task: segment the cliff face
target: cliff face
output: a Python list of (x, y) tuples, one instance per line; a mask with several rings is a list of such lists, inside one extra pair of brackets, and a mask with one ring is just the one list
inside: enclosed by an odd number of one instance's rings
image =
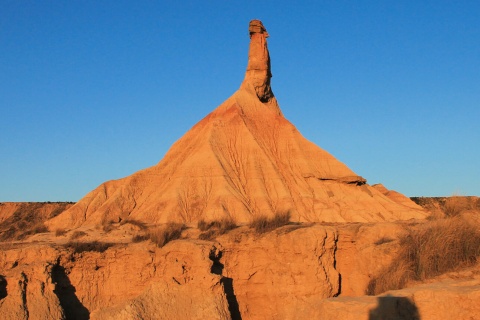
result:
[[(409, 224), (387, 223), (364, 224), (352, 223), (326, 226), (318, 224), (291, 224), (263, 234), (257, 234), (247, 227), (237, 228), (211, 241), (199, 240), (192, 228), (184, 232), (184, 239), (170, 242), (162, 248), (157, 248), (152, 242), (96, 244), (86, 248), (65, 244), (62, 237), (50, 238), (50, 243), (41, 242), (1, 244), (0, 259), (0, 313), (3, 319), (262, 319), (374, 319), (395, 315), (400, 319), (460, 319), (469, 319), (478, 315), (478, 299), (480, 295), (480, 265), (419, 285), (412, 284), (409, 288), (385, 293), (379, 296), (365, 296), (370, 281), (382, 268), (391, 264), (399, 247), (398, 238)], [(84, 238), (80, 244), (89, 242)], [(391, 241), (383, 240), (387, 235)]]
[(335, 269), (336, 232), (333, 228), (315, 227), (306, 229), (290, 227), (280, 232), (274, 232), (260, 236), (239, 229), (215, 241), (189, 240), (173, 241), (161, 249), (150, 243), (115, 245), (106, 249), (79, 252), (62, 246), (32, 245), (26, 248), (12, 246), (3, 248), (0, 257), (1, 288), (0, 311), (4, 319), (69, 319), (73, 318), (84, 319), (236, 319), (249, 319), (270, 318), (276, 314), (281, 318), (291, 318), (298, 314), (308, 316), (316, 311), (305, 306), (314, 305), (324, 298), (339, 295), (339, 274)]
[(120, 180), (106, 182), (88, 194), (71, 209), (47, 223), (51, 229), (62, 227), (94, 226), (104, 221), (117, 221), (128, 218), (140, 220), (149, 223), (163, 223), (169, 221), (195, 222), (201, 219), (209, 220), (229, 216), (241, 224), (260, 214), (273, 215), (278, 212), (291, 211), (293, 220), (306, 222), (385, 221), (425, 217), (423, 210), (408, 200), (403, 203), (395, 202), (367, 184), (365, 180), (331, 155), (304, 138), (298, 131), (282, 114), (270, 84), (271, 72), (266, 29), (260, 21), (254, 19), (249, 26), (250, 40), (247, 70), (239, 90), (192, 128), (175, 144), (158, 164)]

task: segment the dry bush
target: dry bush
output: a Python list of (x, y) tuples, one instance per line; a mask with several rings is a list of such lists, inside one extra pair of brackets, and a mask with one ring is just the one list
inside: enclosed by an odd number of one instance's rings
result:
[(219, 220), (215, 220), (208, 222), (202, 219), (198, 221), (197, 226), (199, 230), (204, 231), (199, 235), (199, 239), (206, 240), (211, 240), (218, 236), (224, 234), (233, 229), (237, 227), (235, 221), (230, 217), (224, 217)]
[(23, 233), (24, 236), (29, 235), (37, 234), (40, 233), (44, 233), (49, 231), (47, 227), (44, 223), (45, 222), (40, 222), (38, 223), (37, 223), (31, 227)]
[(108, 233), (114, 229), (114, 221), (110, 220), (103, 220), (102, 223), (102, 230), (107, 233)]
[(60, 229), (56, 229), (55, 232), (55, 236), (57, 236), (57, 237), (65, 235), (67, 232), (67, 230), (66, 229), (58, 228)]
[(139, 227), (142, 230), (146, 230), (148, 228), (146, 224), (143, 222), (138, 220), (132, 219), (125, 219), (120, 222), (120, 225), (131, 224), (131, 225)]
[(167, 244), (169, 242), (180, 238), (183, 230), (186, 228), (186, 225), (182, 223), (169, 222), (164, 226), (153, 229), (146, 232), (145, 236), (153, 242), (160, 248)]
[(375, 295), (390, 290), (403, 288), (411, 280), (419, 281), (434, 277), (441, 274), (474, 264), (480, 256), (480, 230), (458, 217), (428, 222), (416, 229), (412, 229), (399, 240), (400, 251), (397, 257), (390, 266), (381, 272), (376, 278), (372, 279), (367, 290), (367, 294)]
[(103, 252), (113, 245), (112, 243), (107, 243), (95, 241), (89, 242), (81, 242), (71, 241), (66, 244), (65, 243), (65, 247), (72, 249), (74, 253), (91, 252)]
[(262, 215), (258, 215), (253, 218), (249, 225), (251, 229), (252, 227), (259, 234), (265, 233), (290, 223), (290, 218), (291, 216), (289, 211), (284, 212), (277, 212), (271, 219), (266, 216)]
[(71, 240), (77, 239), (86, 235), (86, 233), (82, 231), (74, 231), (70, 237), (70, 241)]
[(444, 212), (447, 217), (452, 217), (457, 216), (464, 211), (468, 209), (468, 204), (465, 198), (461, 199), (463, 198), (456, 196), (451, 196), (453, 197), (446, 198), (443, 206)]
[(201, 231), (206, 231), (212, 227), (213, 226), (213, 222), (208, 222), (205, 220), (202, 219), (197, 222), (197, 228)]
[(212, 229), (201, 233), (198, 237), (201, 240), (211, 240), (215, 239), (218, 235), (216, 231), (217, 230)]
[(138, 234), (132, 237), (132, 242), (137, 243), (137, 242), (141, 242), (149, 239), (148, 235), (144, 234)]

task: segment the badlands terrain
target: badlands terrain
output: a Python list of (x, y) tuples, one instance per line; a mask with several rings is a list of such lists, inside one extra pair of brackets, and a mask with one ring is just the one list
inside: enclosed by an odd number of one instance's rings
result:
[[(480, 197), (452, 197), (447, 198), (415, 198), (428, 212), (428, 219), (387, 222), (311, 222), (297, 223), (282, 219), (272, 224), (250, 223), (229, 225), (228, 221), (215, 221), (183, 225), (167, 224), (152, 225), (128, 219), (92, 227), (46, 230), (44, 222), (72, 207), (73, 203), (0, 203), (0, 313), (3, 319), (478, 319), (480, 314), (480, 265), (477, 260), (480, 253)], [(165, 232), (168, 227), (181, 231), (165, 244)]]
[(271, 70), (266, 29), (259, 20), (251, 20), (249, 27), (250, 44), (245, 78), (237, 91), (178, 140), (159, 163), (124, 178), (103, 183), (76, 203), (0, 203), (0, 319), (431, 319), (480, 319), (480, 201), (479, 197), (408, 198), (379, 184), (372, 185), (324, 150), (305, 139), (283, 115), (270, 86)]

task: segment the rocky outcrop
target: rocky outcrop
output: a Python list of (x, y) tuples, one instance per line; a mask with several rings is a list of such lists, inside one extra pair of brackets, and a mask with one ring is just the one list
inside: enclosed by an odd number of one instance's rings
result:
[[(136, 283), (138, 288), (143, 290), (123, 292), (116, 291), (116, 295), (124, 297), (133, 297), (120, 303), (111, 301), (111, 307), (105, 308), (104, 299), (94, 299), (97, 303), (90, 319), (205, 319), (231, 319), (230, 314), (221, 276), (212, 272), (213, 262), (210, 257), (215, 256), (217, 249), (209, 243), (201, 242), (178, 241), (168, 245), (162, 250), (157, 251), (149, 264), (141, 266), (144, 271), (150, 267), (150, 277), (145, 277), (148, 282), (139, 286), (140, 279), (132, 279), (131, 284)], [(138, 276), (131, 267), (119, 266), (125, 268), (133, 276)], [(116, 286), (116, 281), (112, 279), (111, 284)], [(112, 272), (113, 276), (118, 277), (116, 272)], [(78, 271), (84, 273), (83, 269)]]
[[(259, 100), (264, 103), (272, 101), (272, 104), (276, 104), (273, 93), (271, 89), (270, 80), (272, 76), (271, 72), (270, 59), (266, 38), (269, 36), (265, 28), (260, 20), (252, 20), (249, 26), (250, 44), (247, 69), (244, 81), (241, 86), (241, 89), (248, 91), (254, 90), (253, 93), (255, 93)], [(280, 114), (280, 110), (278, 107), (278, 111)]]
[(87, 251), (80, 252), (73, 247), (56, 249), (43, 245), (27, 249), (11, 248), (2, 251), (0, 274), (6, 282), (0, 282), (0, 295), (0, 310), (13, 319), (26, 319), (33, 314), (38, 315), (38, 319), (139, 319), (282, 319), (310, 317), (317, 314), (316, 306), (322, 299), (335, 296), (340, 292), (340, 279), (335, 267), (335, 257), (337, 234), (334, 228), (317, 226), (307, 228), (291, 225), (263, 235), (254, 234), (244, 227), (220, 237), (218, 241), (184, 240), (174, 241), (159, 249), (149, 242), (114, 245), (104, 251), (92, 247)]
[(3, 319), (9, 320), (36, 319), (66, 319), (60, 300), (57, 294), (53, 272), (57, 260), (60, 255), (59, 251), (49, 247), (33, 245), (27, 248), (22, 248), (14, 250), (6, 250), (4, 249), (0, 251), (0, 313)]
[(154, 224), (170, 221), (195, 222), (201, 219), (210, 220), (228, 216), (240, 223), (246, 223), (259, 214), (271, 216), (278, 212), (290, 211), (293, 220), (307, 222), (387, 221), (425, 217), (425, 212), (420, 208), (405, 201), (398, 203), (366, 184), (366, 180), (355, 173), (331, 155), (305, 139), (289, 121), (283, 117), (270, 85), (271, 72), (266, 29), (259, 20), (252, 20), (249, 27), (250, 39), (249, 58), (245, 78), (239, 90), (192, 128), (178, 141), (174, 144), (162, 160), (156, 165), (119, 180), (106, 182), (88, 194), (73, 207), (47, 223), (51, 230), (58, 228), (75, 228), (81, 226), (96, 226), (106, 221), (117, 221), (128, 218)]
[(412, 320), (429, 319), (448, 320), (452, 319), (467, 320), (476, 319), (480, 313), (480, 277), (479, 273), (470, 275), (469, 279), (450, 279), (429, 284), (424, 284), (406, 289), (391, 291), (379, 296), (347, 297), (332, 298), (323, 300), (319, 305), (319, 311), (322, 315), (322, 319), (366, 320), (379, 319), (407, 319)]
[(58, 243), (43, 244), (3, 243), (0, 253), (0, 314), (6, 319), (285, 319), (380, 319), (392, 317), (400, 319), (468, 319), (478, 314), (477, 302), (480, 292), (480, 264), (463, 272), (455, 272), (418, 286), (413, 283), (406, 289), (387, 292), (379, 296), (365, 296), (370, 280), (394, 260), (404, 228), (410, 223), (394, 223), (298, 224), (292, 223), (261, 235), (246, 226), (237, 228), (211, 241), (197, 240), (195, 230), (186, 230), (184, 235), (190, 238), (170, 242), (161, 249), (149, 241), (85, 247)]
[(67, 248), (55, 249), (47, 245), (4, 249), (0, 254), (0, 313), (4, 319), (139, 319), (230, 319), (230, 314), (221, 276), (211, 272), (213, 262), (210, 258), (216, 249), (211, 243), (188, 241), (176, 241), (159, 250), (153, 245), (138, 244), (114, 246), (105, 251), (97, 251), (94, 246), (88, 251), (76, 253)]
[(320, 317), (316, 306), (323, 299), (336, 296), (340, 293), (340, 276), (336, 268), (335, 252), (337, 248), (336, 244), (338, 235), (334, 228), (319, 226), (300, 228), (296, 226), (288, 226), (271, 233), (260, 236), (242, 236), (238, 233), (234, 233), (219, 240), (225, 248), (224, 253), (220, 260), (223, 267), (223, 275), (230, 280), (242, 319), (315, 319)]

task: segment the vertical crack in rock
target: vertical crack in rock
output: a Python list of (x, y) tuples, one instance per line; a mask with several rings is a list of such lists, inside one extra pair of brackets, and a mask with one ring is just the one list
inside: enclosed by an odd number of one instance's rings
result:
[(230, 315), (232, 320), (242, 320), (241, 314), (239, 309), (239, 305), (234, 291), (233, 282), (233, 278), (224, 277), (222, 274), (224, 266), (220, 261), (223, 254), (222, 251), (213, 246), (210, 252), (209, 257), (213, 263), (211, 269), (211, 273), (216, 274), (222, 276), (220, 281), (224, 289), (224, 291), (228, 304)]
[(58, 298), (61, 306), (67, 319), (84, 320), (90, 319), (90, 313), (88, 309), (83, 305), (75, 294), (76, 290), (74, 286), (71, 283), (65, 271), (65, 268), (58, 264), (52, 267), (52, 273), (51, 275), (52, 281), (55, 285), (54, 292)]
[(21, 298), (25, 316), (25, 319), (29, 319), (29, 312), (27, 302), (27, 288), (28, 280), (26, 275), (22, 271), (21, 275), (21, 279), (19, 282), (19, 286), (21, 289)]
[[(337, 258), (336, 254), (338, 249), (338, 244), (339, 236), (336, 232), (334, 235), (334, 239), (333, 258), (333, 265), (334, 269), (338, 271), (337, 268)], [(338, 274), (338, 292), (333, 296), (335, 297), (339, 296), (341, 294), (342, 288), (342, 275), (339, 271)]]
[[(336, 297), (340, 294), (341, 286), (341, 275), (336, 269), (336, 260), (335, 253), (336, 253), (338, 237), (336, 232), (333, 232), (333, 245), (330, 249), (327, 245), (327, 241), (329, 240), (329, 234), (330, 233), (326, 232), (323, 238), (318, 240), (320, 244), (314, 252), (318, 252), (318, 260), (323, 276), (330, 291), (331, 297)], [(332, 266), (335, 271), (338, 275), (336, 283), (334, 283), (332, 278), (331, 269), (329, 271), (329, 266)], [(328, 254), (331, 253), (331, 255)]]

